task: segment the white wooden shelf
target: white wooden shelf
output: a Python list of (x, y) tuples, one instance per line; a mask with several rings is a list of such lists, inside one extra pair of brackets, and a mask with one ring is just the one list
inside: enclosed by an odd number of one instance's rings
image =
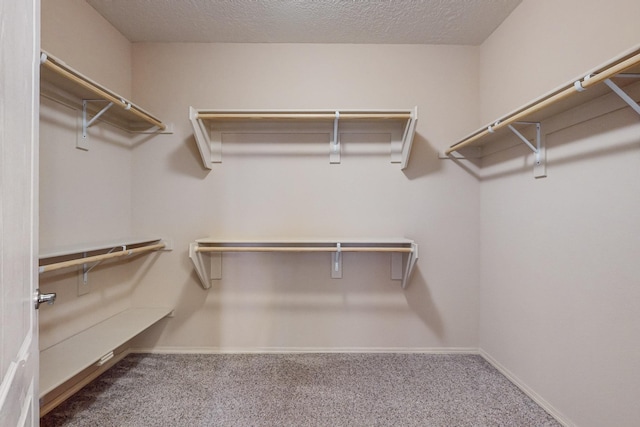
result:
[[(607, 95), (614, 93), (620, 98), (616, 104), (618, 108), (630, 107), (640, 114), (638, 90), (634, 90), (632, 97), (626, 92), (630, 89), (634, 89), (639, 85), (640, 77), (640, 46), (620, 55), (600, 66), (593, 69), (506, 115), (501, 117), (482, 127), (449, 147), (445, 152), (446, 156), (457, 158), (453, 153), (468, 154), (468, 148), (475, 148), (475, 152), (468, 157), (483, 157), (485, 148), (494, 142), (502, 139), (511, 132), (516, 140), (519, 139), (530, 147), (536, 158), (534, 171), (537, 177), (545, 176), (544, 130), (539, 129), (545, 120), (592, 101), (597, 103)], [(528, 133), (524, 127), (538, 127), (537, 135)]]
[(171, 313), (172, 308), (131, 308), (105, 320), (59, 343), (40, 352), (40, 398), (92, 365), (105, 363), (112, 356), (115, 349), (128, 341)]
[(40, 250), (39, 259), (42, 260), (73, 255), (79, 255), (85, 253), (90, 253), (107, 250), (124, 246), (128, 247), (130, 246), (147, 245), (153, 243), (159, 242), (163, 239), (159, 237), (146, 236), (144, 237), (122, 237), (124, 238), (98, 242), (92, 242), (58, 247), (46, 248)]
[(189, 114), (198, 148), (205, 168), (211, 169), (213, 163), (222, 163), (222, 135), (226, 133), (273, 133), (277, 131), (295, 133), (325, 133), (331, 136), (328, 149), (330, 163), (340, 163), (340, 136), (348, 133), (371, 134), (389, 134), (391, 163), (398, 163), (403, 170), (408, 163), (417, 120), (417, 107), (405, 110), (219, 110), (197, 109), (190, 107)]
[(281, 239), (274, 240), (262, 239), (250, 240), (246, 239), (231, 239), (203, 238), (191, 243), (189, 249), (189, 255), (204, 289), (210, 289), (213, 281), (222, 279), (222, 252), (328, 252), (332, 253), (331, 266), (331, 278), (342, 278), (342, 252), (387, 252), (391, 254), (391, 278), (402, 282), (402, 288), (406, 288), (418, 257), (418, 246), (413, 240), (402, 238), (366, 238), (362, 239), (344, 238)]
[(105, 260), (115, 258), (159, 250), (171, 250), (170, 243), (159, 238), (130, 238), (121, 240), (99, 243), (91, 243), (84, 245), (77, 245), (66, 247), (48, 249), (42, 252), (39, 256), (40, 262), (39, 273), (43, 273), (84, 264), (86, 270), (89, 263), (99, 263)]
[(103, 121), (132, 133), (168, 133), (167, 125), (153, 115), (127, 99), (94, 81), (67, 65), (63, 61), (42, 50), (40, 71), (41, 79), (41, 95), (82, 111), (82, 123), (78, 138), (78, 148), (87, 149), (85, 144), (88, 137), (88, 128), (97, 120)]
[(48, 249), (41, 252), (39, 256), (39, 270), (40, 274), (72, 267), (81, 266), (78, 270), (79, 277), (78, 286), (78, 296), (89, 292), (88, 285), (89, 272), (100, 263), (107, 260), (157, 251), (167, 251), (172, 249), (170, 241), (154, 237), (145, 238), (125, 238), (118, 240)]

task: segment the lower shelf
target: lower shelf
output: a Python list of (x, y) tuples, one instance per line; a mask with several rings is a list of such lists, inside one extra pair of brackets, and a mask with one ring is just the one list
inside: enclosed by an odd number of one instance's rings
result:
[(97, 363), (105, 356), (118, 347), (142, 332), (172, 312), (172, 308), (132, 308), (115, 315), (41, 352), (40, 357), (40, 398), (90, 366)]
[[(195, 268), (203, 288), (207, 289), (211, 288), (213, 280), (220, 280), (222, 276), (222, 253), (227, 252), (327, 252), (331, 253), (331, 277), (337, 279), (342, 278), (342, 252), (387, 252), (391, 254), (391, 279), (396, 280), (401, 280), (403, 290), (407, 286), (418, 257), (418, 245), (412, 240), (404, 238), (323, 238), (287, 239), (270, 240), (262, 239), (249, 240), (245, 239), (234, 239), (204, 238), (191, 243), (189, 249), (189, 256)], [(205, 260), (204, 254), (208, 254), (208, 260)]]

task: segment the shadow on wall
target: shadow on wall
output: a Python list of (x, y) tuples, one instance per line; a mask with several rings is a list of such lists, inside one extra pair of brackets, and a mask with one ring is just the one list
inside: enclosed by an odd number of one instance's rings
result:
[[(353, 316), (363, 320), (387, 311), (392, 316), (416, 317), (441, 341), (446, 333), (440, 313), (432, 298), (426, 282), (419, 270), (415, 270), (410, 283), (404, 291), (397, 282), (372, 287), (371, 278), (350, 282), (347, 288), (344, 282), (327, 278), (320, 287), (315, 283), (300, 281), (289, 283), (282, 280), (282, 275), (291, 275), (290, 270), (275, 274), (272, 279), (265, 279), (267, 283), (247, 284), (226, 291), (226, 296), (220, 294), (225, 285), (221, 283), (214, 284), (209, 291), (201, 287), (196, 272), (191, 269), (175, 299), (175, 317), (161, 322), (149, 329), (138, 343), (141, 348), (152, 348), (160, 342), (163, 335), (181, 334), (199, 320), (207, 322), (202, 336), (188, 338), (179, 345), (195, 348), (213, 346), (222, 345), (216, 342), (224, 331), (219, 329), (222, 322), (229, 323), (234, 316), (240, 316), (249, 322), (272, 312), (279, 318), (283, 316), (298, 319), (310, 312), (309, 323), (292, 325), (293, 329), (302, 330), (313, 327), (314, 322), (320, 321), (317, 316), (328, 316), (330, 322), (336, 321), (337, 316), (345, 323), (343, 331), (348, 334), (350, 325), (352, 333), (359, 327)], [(277, 343), (287, 342), (287, 332), (280, 329), (270, 337)], [(269, 336), (267, 325), (260, 323), (255, 326)], [(330, 329), (323, 330), (325, 334), (332, 334)], [(324, 340), (330, 340), (329, 335), (325, 335)]]
[(182, 144), (178, 144), (169, 158), (169, 166), (170, 170), (179, 174), (195, 178), (201, 180), (205, 179), (211, 170), (204, 167), (202, 163), (201, 157), (197, 147), (197, 144), (193, 135), (191, 135), (184, 140)]
[[(198, 291), (193, 290), (194, 284), (199, 284), (199, 280), (194, 269), (181, 287), (182, 291), (173, 306), (174, 312), (174, 317), (161, 319), (160, 321), (150, 327), (142, 334), (134, 339), (132, 347), (146, 351), (155, 348), (160, 341), (163, 335), (174, 333), (179, 330), (192, 321), (192, 314), (200, 312), (206, 306), (207, 295), (209, 291), (202, 288), (198, 285)], [(209, 331), (217, 326), (217, 322), (211, 322), (205, 325), (203, 331)], [(184, 344), (188, 349), (189, 345)]]
[[(416, 179), (438, 171), (441, 167), (438, 157), (437, 151), (420, 134), (416, 133), (414, 139), (409, 161), (407, 166), (403, 171), (410, 180)], [(195, 138), (192, 134), (182, 142), (184, 143), (178, 146), (170, 160), (170, 165), (172, 170), (178, 173), (200, 179), (204, 179), (210, 171), (202, 165), (202, 162)], [(194, 162), (199, 167), (193, 167)]]
[(438, 338), (442, 340), (444, 336), (444, 326), (439, 312), (432, 298), (426, 281), (421, 273), (419, 268), (415, 268), (411, 279), (404, 292), (407, 304), (410, 308), (421, 320)]
[(442, 166), (438, 158), (438, 151), (432, 147), (427, 140), (418, 133), (416, 133), (414, 139), (407, 167), (403, 171), (405, 175), (408, 179), (412, 180), (437, 172)]

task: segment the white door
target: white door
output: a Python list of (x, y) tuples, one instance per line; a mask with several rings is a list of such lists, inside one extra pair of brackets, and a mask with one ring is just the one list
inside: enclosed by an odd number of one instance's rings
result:
[(38, 281), (37, 270), (37, 197), (39, 78), (39, 0), (0, 0), (0, 426), (35, 426), (39, 424), (38, 385), (38, 362), (37, 315), (34, 304), (34, 293)]

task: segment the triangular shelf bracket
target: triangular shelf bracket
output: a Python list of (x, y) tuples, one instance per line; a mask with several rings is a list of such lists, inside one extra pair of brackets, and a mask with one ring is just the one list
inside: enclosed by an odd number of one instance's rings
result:
[[(88, 138), (88, 129), (106, 112), (115, 104), (112, 102), (99, 99), (95, 100), (89, 99), (83, 99), (82, 102), (82, 120), (81, 124), (82, 130), (81, 134), (77, 139), (76, 148), (86, 151), (89, 149), (87, 144)], [(87, 109), (90, 102), (106, 102), (107, 104), (90, 119)], [(129, 108), (131, 107), (131, 104), (128, 104)]]
[[(634, 111), (640, 115), (640, 105), (624, 91), (616, 84), (610, 79), (605, 79), (604, 82), (609, 88), (631, 107)], [(636, 78), (640, 79), (640, 74), (619, 74), (615, 77), (626, 78)]]
[[(541, 130), (541, 122), (530, 122), (518, 121), (513, 124), (528, 125), (535, 125), (536, 132), (535, 135), (535, 146), (516, 128), (509, 123), (508, 127), (527, 147), (531, 149), (534, 154), (534, 178), (541, 178), (546, 177), (546, 153), (544, 139)], [(487, 129), (492, 132), (491, 126)]]

